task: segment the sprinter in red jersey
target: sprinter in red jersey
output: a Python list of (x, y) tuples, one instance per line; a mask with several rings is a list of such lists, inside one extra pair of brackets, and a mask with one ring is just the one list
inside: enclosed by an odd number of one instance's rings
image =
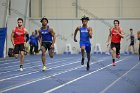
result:
[(22, 18), (18, 18), (17, 23), (19, 24), (12, 30), (11, 37), (11, 41), (14, 47), (14, 53), (16, 58), (17, 58), (19, 53), (20, 55), (20, 71), (23, 71), (24, 57), (24, 45), (26, 40), (25, 39), (25, 35), (29, 34), (28, 33), (28, 32), (23, 26), (23, 19)]
[(119, 21), (118, 20), (114, 20), (114, 27), (111, 28), (110, 31), (108, 38), (108, 44), (111, 43), (112, 55), (112, 63), (114, 67), (116, 65), (115, 60), (115, 58), (120, 58), (120, 46), (121, 38), (125, 37), (124, 36), (124, 34), (122, 30), (119, 25)]

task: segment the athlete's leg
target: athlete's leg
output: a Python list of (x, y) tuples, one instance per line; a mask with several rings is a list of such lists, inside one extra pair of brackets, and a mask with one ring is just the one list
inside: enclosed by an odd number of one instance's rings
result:
[(135, 46), (133, 45), (132, 46), (134, 55), (135, 53)]
[(81, 65), (84, 65), (84, 61), (85, 53), (85, 46), (82, 46), (81, 49), (82, 60), (81, 61)]
[(115, 65), (116, 53), (116, 48), (114, 43), (111, 43), (112, 56), (112, 61), (114, 67)]
[(117, 43), (116, 46), (116, 58), (120, 58), (120, 43)]
[(25, 50), (24, 44), (20, 44), (19, 46), (20, 54), (20, 70), (23, 71), (24, 58), (24, 48)]
[(46, 65), (46, 50), (44, 46), (41, 47), (42, 53), (42, 57), (41, 55), (43, 65)]
[(90, 58), (91, 46), (89, 45), (90, 46), (86, 46), (85, 50), (86, 48), (87, 57), (88, 61), (87, 62), (87, 70), (91, 69), (90, 68)]
[(47, 42), (45, 46), (46, 48), (47, 50), (48, 48), (48, 52), (51, 59), (52, 58), (54, 57), (54, 48), (51, 48), (52, 43), (48, 42)]
[(112, 58), (113, 66), (115, 66), (115, 62), (116, 54), (116, 48), (114, 48), (116, 47), (112, 48)]
[(41, 46), (42, 55), (41, 56), (43, 66), (42, 70), (45, 71), (46, 69), (46, 48), (43, 46)]
[(17, 60), (19, 53), (19, 47), (20, 46), (16, 45), (14, 47), (14, 55)]
[(23, 71), (24, 57), (24, 51), (21, 51), (20, 54), (20, 71)]
[(23, 65), (24, 63), (24, 51), (21, 51), (20, 54), (20, 64)]
[(54, 56), (54, 48), (52, 48), (49, 50), (49, 54), (50, 58), (53, 58)]
[(81, 41), (80, 40), (80, 45), (82, 58), (81, 61), (81, 65), (84, 65), (84, 61), (85, 53), (85, 43)]

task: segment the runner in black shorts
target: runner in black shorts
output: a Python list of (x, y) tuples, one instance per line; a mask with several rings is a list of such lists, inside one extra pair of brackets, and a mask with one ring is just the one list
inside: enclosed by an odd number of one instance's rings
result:
[(121, 38), (125, 37), (124, 36), (124, 34), (122, 30), (119, 25), (120, 22), (118, 20), (114, 20), (114, 27), (111, 28), (110, 31), (108, 38), (108, 44), (107, 44), (108, 46), (111, 42), (112, 56), (112, 65), (115, 66), (116, 64), (115, 60), (116, 58), (120, 58), (120, 46)]
[(20, 71), (23, 71), (24, 57), (24, 47), (25, 41), (26, 43), (25, 37), (28, 33), (28, 31), (22, 26), (23, 22), (23, 19), (22, 18), (18, 18), (17, 23), (18, 21), (18, 26), (15, 27), (12, 31), (11, 36), (11, 40), (14, 47), (14, 52), (16, 59), (18, 56), (19, 53), (20, 55)]
[(48, 24), (48, 19), (44, 17), (44, 18), (41, 19), (42, 26), (38, 32), (39, 32), (39, 35), (40, 39), (39, 39), (41, 47), (42, 53), (42, 60), (43, 66), (42, 70), (45, 71), (46, 69), (46, 52), (48, 49), (49, 55), (52, 59), (54, 55), (54, 45), (55, 41), (56, 37), (55, 39), (55, 34), (52, 28), (48, 27), (50, 26), (46, 24)]

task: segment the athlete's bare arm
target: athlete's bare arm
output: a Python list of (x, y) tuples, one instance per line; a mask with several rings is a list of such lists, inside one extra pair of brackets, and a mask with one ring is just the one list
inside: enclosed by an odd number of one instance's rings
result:
[(110, 28), (109, 31), (109, 33), (107, 41), (107, 47), (111, 42), (111, 37), (112, 39), (111, 32), (112, 28)]
[(29, 37), (29, 31), (26, 29), (24, 29), (24, 34), (26, 38), (25, 43), (24, 41), (25, 45), (27, 41), (28, 43)]
[(54, 48), (54, 44), (56, 40), (55, 33), (53, 29), (51, 28), (49, 28), (49, 30), (51, 34), (53, 39), (52, 42), (51, 48)]
[(74, 36), (74, 41), (77, 42), (76, 36), (78, 31), (80, 30), (80, 27), (78, 27), (75, 29)]
[(42, 39), (40, 31), (40, 29), (36, 32), (38, 33), (40, 46), (42, 45)]
[(13, 28), (11, 35), (11, 41), (14, 47), (14, 30)]
[(29, 32), (27, 29), (24, 29), (25, 35), (30, 33)]
[(122, 37), (120, 38), (124, 38), (124, 34), (125, 35), (122, 29), (121, 28), (121, 33), (119, 35)]
[(92, 33), (93, 31), (91, 27), (88, 28), (89, 36), (91, 39), (92, 37)]

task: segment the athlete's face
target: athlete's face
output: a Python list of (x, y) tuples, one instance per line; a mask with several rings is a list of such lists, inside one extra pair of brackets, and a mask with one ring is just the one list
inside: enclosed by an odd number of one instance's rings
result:
[(133, 34), (133, 30), (130, 30), (130, 33)]
[(89, 20), (82, 20), (82, 24), (85, 25), (87, 25), (88, 21)]
[(17, 23), (18, 21), (18, 25), (20, 28), (23, 24), (22, 20), (18, 20)]
[(48, 24), (47, 20), (42, 20), (42, 26), (46, 26)]
[(35, 34), (35, 32), (32, 32), (33, 37)]
[(116, 27), (120, 26), (119, 25), (119, 24), (116, 20), (114, 23), (115, 28)]

